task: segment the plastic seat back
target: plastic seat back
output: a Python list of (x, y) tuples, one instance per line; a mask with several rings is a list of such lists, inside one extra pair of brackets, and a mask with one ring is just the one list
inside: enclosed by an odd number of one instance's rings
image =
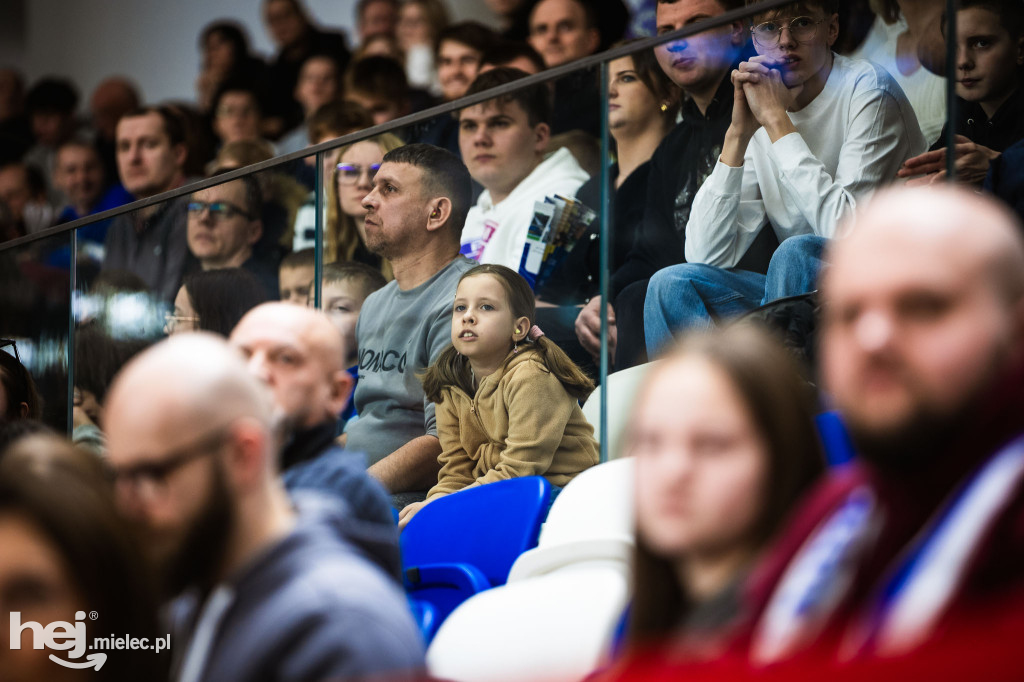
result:
[(636, 394), (649, 372), (657, 366), (659, 361), (655, 361), (609, 374), (607, 378), (608, 394), (608, 413), (607, 434), (599, 433), (600, 423), (600, 390), (594, 392), (583, 406), (583, 413), (595, 429), (595, 436), (599, 442), (607, 440), (610, 461), (622, 456), (620, 440), (631, 415), (631, 407), (635, 401)]

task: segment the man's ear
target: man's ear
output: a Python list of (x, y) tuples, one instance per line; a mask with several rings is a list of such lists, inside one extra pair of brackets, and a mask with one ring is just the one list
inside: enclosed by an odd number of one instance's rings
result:
[(535, 141), (535, 150), (537, 153), (542, 154), (546, 151), (549, 143), (550, 142), (551, 132), (549, 124), (541, 122), (534, 127)]
[(747, 22), (741, 20), (737, 20), (730, 23), (730, 38), (731, 42), (734, 46), (741, 47), (746, 44), (749, 36), (749, 28)]
[(21, 419), (26, 419), (29, 415), (29, 407), (28, 403), (23, 401), (19, 405), (19, 411)]
[(265, 470), (269, 464), (266, 460), (269, 449), (267, 441), (270, 436), (261, 425), (251, 418), (243, 417), (232, 423), (229, 447), (225, 453), (225, 468), (229, 483), (239, 491), (251, 490), (258, 485), (265, 475)]
[(427, 227), (428, 231), (433, 231), (439, 229), (447, 224), (452, 214), (452, 201), (447, 197), (439, 197), (428, 202), (427, 207), (428, 212), (427, 219)]
[(838, 38), (839, 34), (839, 14), (833, 14), (828, 21), (827, 38), (827, 43), (830, 48), (832, 47)]
[(588, 55), (596, 53), (600, 44), (600, 32), (595, 28), (588, 29), (587, 48)]
[(352, 393), (353, 387), (353, 380), (350, 374), (345, 370), (337, 370), (330, 378), (330, 393), (328, 405), (331, 413), (337, 418), (344, 409)]
[(247, 239), (247, 243), (251, 246), (256, 244), (262, 236), (263, 230), (262, 221), (259, 219), (249, 221), (249, 233)]
[(179, 168), (183, 168), (187, 159), (188, 150), (185, 144), (180, 143), (173, 146), (173, 152), (176, 164)]

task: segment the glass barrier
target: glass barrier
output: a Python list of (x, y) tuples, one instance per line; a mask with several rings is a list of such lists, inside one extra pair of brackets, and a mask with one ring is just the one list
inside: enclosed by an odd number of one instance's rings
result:
[[(658, 40), (639, 41), (527, 84), (492, 75), (498, 97), (470, 94), (470, 104), (424, 118), (403, 120), (321, 145), (301, 158), (266, 162), (247, 172), (235, 170), (246, 162), (218, 157), (218, 170), (243, 176), (77, 229), (77, 243), (70, 232), (0, 249), (12, 287), (0, 326), (30, 351), (31, 370), (46, 387), (47, 421), (66, 427), (68, 365), (83, 396), (101, 383), (69, 354), (91, 357), (90, 334), (127, 343), (124, 353), (169, 331), (207, 325), (181, 285), (221, 268), (242, 267), (252, 293), (236, 282), (230, 288), (240, 302), (279, 298), (326, 309), (349, 340), (348, 364), (356, 364), (353, 326), (363, 297), (396, 274), (385, 247), (366, 234), (364, 220), (374, 172), (386, 153), (407, 142), (431, 142), (461, 156), (473, 181), (471, 204), (459, 241), (460, 253), (484, 262), (503, 263), (522, 273), (534, 289), (538, 326), (601, 386), (594, 399), (607, 400), (608, 374), (645, 363), (687, 325), (706, 325), (756, 307), (765, 299), (765, 274), (781, 239), (813, 233), (828, 237), (853, 200), (900, 177), (919, 183), (949, 179), (942, 169), (956, 158), (923, 152), (945, 147), (953, 134), (963, 134), (999, 153), (1018, 133), (968, 81), (956, 82), (958, 98), (947, 103), (947, 80), (934, 72), (954, 73), (956, 46), (942, 40), (943, 8), (936, 2), (928, 17), (900, 17), (897, 6), (882, 17), (844, 3), (839, 18), (795, 16), (775, 1), (694, 23), (688, 2), (658, 4)], [(778, 85), (760, 100), (756, 88), (734, 115), (733, 68), (752, 86)], [(960, 180), (980, 184), (990, 162), (971, 157), (961, 162)], [(345, 267), (363, 268), (368, 289), (354, 292), (343, 284)], [(694, 275), (698, 262), (730, 275), (707, 282)], [(72, 268), (54, 269), (43, 254), (61, 249)], [(230, 225), (235, 232), (224, 244), (216, 234)], [(732, 307), (711, 300), (724, 292)], [(813, 276), (797, 287), (813, 289)]]

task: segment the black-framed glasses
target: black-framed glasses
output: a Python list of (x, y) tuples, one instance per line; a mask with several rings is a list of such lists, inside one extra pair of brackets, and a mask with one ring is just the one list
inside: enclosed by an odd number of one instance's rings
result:
[(222, 427), (183, 447), (173, 450), (158, 461), (146, 462), (124, 467), (108, 467), (115, 486), (122, 485), (129, 487), (139, 495), (159, 496), (166, 493), (170, 476), (191, 461), (214, 454), (228, 439), (231, 433), (230, 427)]
[(0, 339), (0, 350), (3, 350), (9, 347), (13, 349), (13, 355), (20, 363), (20, 358), (15, 340), (11, 339)]
[(236, 205), (226, 201), (208, 202), (194, 200), (187, 203), (187, 210), (190, 214), (197, 215), (202, 214), (204, 210), (209, 210), (211, 217), (216, 221), (229, 219), (233, 217), (237, 214), (251, 220), (253, 219), (251, 214)]
[(356, 164), (342, 163), (336, 164), (336, 172), (339, 183), (345, 185), (356, 185), (363, 173), (367, 173), (369, 181), (372, 183), (376, 175), (382, 164), (372, 164), (368, 166), (364, 166)]
[(825, 20), (815, 20), (811, 17), (802, 16), (791, 19), (787, 24), (780, 21), (769, 21), (759, 24), (751, 29), (752, 38), (757, 45), (768, 50), (778, 46), (780, 42), (783, 28), (788, 29), (793, 39), (798, 42), (806, 42), (811, 40), (815, 37), (818, 26)]

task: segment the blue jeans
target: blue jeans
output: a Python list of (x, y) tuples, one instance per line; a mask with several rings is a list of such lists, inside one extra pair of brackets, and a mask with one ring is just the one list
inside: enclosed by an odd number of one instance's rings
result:
[(802, 235), (785, 239), (772, 256), (766, 275), (748, 271), (723, 269), (702, 264), (686, 263), (662, 269), (651, 278), (644, 305), (644, 324), (648, 357), (653, 358), (674, 340), (674, 335), (691, 329), (710, 328), (717, 320), (737, 316), (770, 301), (813, 291), (822, 262), (822, 254), (828, 240), (814, 235)]

